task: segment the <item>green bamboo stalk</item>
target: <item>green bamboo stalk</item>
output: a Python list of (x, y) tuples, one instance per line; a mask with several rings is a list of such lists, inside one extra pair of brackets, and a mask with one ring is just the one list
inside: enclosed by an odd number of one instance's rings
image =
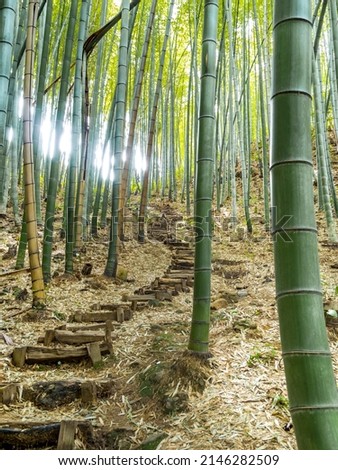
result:
[(8, 99), (8, 90), (12, 61), (12, 53), (15, 31), (15, 24), (17, 4), (17, 0), (3, 0), (0, 5), (0, 87), (0, 216), (5, 216), (7, 209), (8, 187), (8, 160), (5, 149), (6, 149), (5, 142), (6, 137), (5, 133), (6, 127), (7, 103)]
[(295, 430), (298, 447), (302, 449), (338, 449), (338, 397), (323, 313), (312, 183), (313, 174), (311, 148), (311, 63), (312, 45), (311, 0), (286, 0), (282, 2), (275, 0), (274, 5), (274, 47), (272, 97), (272, 138), (271, 161), (272, 196), (272, 232), (274, 236), (274, 247), (277, 301), (284, 363), (291, 414)]
[(76, 190), (76, 184), (77, 170), (80, 154), (81, 118), (82, 92), (82, 63), (83, 47), (87, 31), (91, 0), (82, 0), (80, 15), (80, 23), (78, 35), (74, 86), (73, 99), (72, 128), (72, 145), (68, 173), (68, 183), (67, 202), (65, 201), (67, 208), (66, 250), (65, 257), (65, 273), (73, 273), (73, 256), (75, 232), (75, 212)]
[(144, 75), (148, 54), (150, 41), (155, 15), (157, 3), (157, 0), (152, 0), (143, 42), (143, 46), (141, 56), (139, 67), (135, 83), (132, 107), (126, 151), (126, 158), (123, 170), (122, 176), (120, 200), (121, 207), (119, 209), (119, 237), (122, 241), (124, 237), (123, 224), (123, 220), (124, 208), (126, 201), (127, 184), (128, 180), (130, 165), (132, 157), (132, 152), (134, 144), (136, 123), (139, 110), (139, 105), (143, 87)]
[(75, 28), (77, 17), (77, 0), (72, 0), (71, 5), (68, 24), (66, 41), (62, 67), (62, 75), (58, 103), (55, 130), (55, 141), (56, 143), (52, 160), (48, 186), (47, 203), (45, 218), (43, 249), (43, 270), (45, 282), (50, 282), (51, 278), (51, 265), (54, 229), (54, 223), (56, 204), (56, 198), (60, 173), (60, 163), (61, 155), (57, 144), (60, 140), (63, 130), (63, 125), (66, 109), (67, 94), (69, 85), (70, 67)]
[(149, 171), (151, 167), (151, 160), (154, 138), (159, 99), (162, 86), (162, 79), (167, 46), (170, 32), (171, 24), (175, 2), (175, 0), (171, 0), (170, 2), (164, 37), (161, 51), (159, 67), (156, 85), (151, 111), (146, 156), (146, 168), (144, 174), (142, 185), (142, 190), (139, 214), (139, 227), (138, 238), (139, 242), (144, 242), (145, 238), (145, 222), (149, 180)]
[(122, 174), (122, 155), (124, 147), (125, 120), (128, 77), (128, 56), (129, 34), (129, 0), (122, 0), (121, 9), (121, 31), (119, 51), (118, 76), (117, 81), (116, 104), (115, 130), (114, 141), (114, 177), (112, 195), (112, 218), (110, 230), (110, 236), (108, 256), (104, 274), (111, 277), (116, 277), (118, 262), (119, 249), (118, 242), (118, 211), (121, 206), (120, 197), (120, 193)]
[(229, 92), (228, 96), (229, 102), (229, 115), (228, 138), (228, 151), (230, 184), (231, 194), (231, 211), (232, 227), (234, 228), (237, 223), (237, 200), (236, 177), (236, 166), (234, 121), (235, 117), (234, 112), (234, 84), (235, 78), (234, 74), (235, 64), (234, 65), (235, 57), (235, 48), (233, 31), (232, 10), (232, 0), (228, 0), (228, 10), (227, 15), (229, 35), (229, 88)]
[(328, 156), (326, 155), (327, 149), (325, 140), (326, 140), (324, 124), (323, 106), (322, 99), (322, 91), (320, 75), (320, 70), (318, 61), (313, 54), (312, 66), (313, 70), (313, 77), (314, 99), (316, 124), (317, 142), (317, 159), (320, 175), (319, 181), (322, 193), (323, 205), (327, 227), (328, 237), (331, 242), (335, 242), (338, 241), (335, 222), (331, 205), (329, 187), (327, 164)]
[(195, 275), (192, 320), (188, 349), (196, 354), (209, 355), (210, 294), (211, 284), (211, 214), (212, 192), (212, 180), (215, 152), (214, 136), (215, 124), (215, 98), (216, 76), (216, 51), (218, 15), (218, 0), (204, 0), (204, 25), (203, 32), (202, 55), (201, 91), (199, 118), (199, 134), (196, 191), (195, 202)]
[(35, 195), (38, 225), (42, 225), (41, 202), (40, 177), (41, 169), (41, 146), (40, 141), (43, 110), (44, 90), (46, 82), (48, 59), (50, 44), (51, 25), (52, 21), (53, 4), (53, 0), (49, 0), (46, 11), (46, 17), (43, 38), (43, 45), (41, 55), (37, 84), (37, 93), (35, 111), (34, 117), (33, 138), (34, 164)]
[(263, 72), (263, 62), (260, 37), (259, 34), (259, 27), (256, 3), (256, 0), (253, 0), (253, 5), (255, 24), (256, 38), (258, 59), (259, 71), (259, 97), (260, 107), (261, 129), (263, 160), (263, 183), (264, 205), (264, 218), (266, 230), (269, 230), (270, 225), (269, 204), (269, 173), (268, 160), (267, 137), (266, 111), (264, 95)]

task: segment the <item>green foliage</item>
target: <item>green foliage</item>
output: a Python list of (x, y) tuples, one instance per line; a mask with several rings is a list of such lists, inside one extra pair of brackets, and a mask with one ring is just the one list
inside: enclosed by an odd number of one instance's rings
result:
[(288, 409), (289, 405), (289, 403), (288, 398), (283, 395), (284, 394), (278, 394), (274, 396), (272, 404), (273, 407), (283, 408)]
[(140, 395), (144, 397), (151, 397), (153, 396), (160, 381), (162, 376), (163, 368), (162, 364), (159, 362), (157, 362), (139, 375), (139, 387)]
[(260, 363), (266, 365), (274, 363), (274, 362), (278, 356), (278, 351), (276, 351), (276, 349), (271, 346), (266, 346), (265, 348), (261, 349), (256, 349), (250, 356), (247, 362), (248, 367), (252, 367), (256, 366)]

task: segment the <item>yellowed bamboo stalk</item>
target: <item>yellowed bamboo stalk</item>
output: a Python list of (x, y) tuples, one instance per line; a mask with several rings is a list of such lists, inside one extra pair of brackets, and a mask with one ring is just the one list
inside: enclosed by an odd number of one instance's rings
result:
[(33, 95), (32, 97), (33, 82), (34, 60), (35, 53), (34, 48), (34, 44), (39, 4), (40, 0), (30, 0), (28, 10), (28, 21), (25, 63), (24, 86), (23, 130), (23, 150), (24, 172), (25, 208), (30, 271), (31, 273), (33, 300), (33, 307), (43, 307), (45, 304), (45, 291), (39, 249), (36, 210), (33, 155), (33, 147), (32, 140), (33, 130), (32, 109)]

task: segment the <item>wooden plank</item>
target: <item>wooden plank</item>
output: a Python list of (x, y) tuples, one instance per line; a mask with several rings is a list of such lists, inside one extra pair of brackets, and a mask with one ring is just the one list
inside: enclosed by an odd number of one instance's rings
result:
[(150, 300), (156, 300), (155, 296), (153, 295), (135, 295), (133, 296), (129, 296), (127, 299), (127, 300), (132, 302), (132, 303), (131, 307), (133, 311), (136, 311), (138, 302), (147, 302)]
[(191, 249), (189, 248), (185, 248), (187, 249), (178, 249), (174, 251), (173, 255), (177, 257), (181, 257), (180, 256), (184, 257), (188, 256), (190, 257), (194, 257), (194, 251)]
[[(50, 422), (46, 423), (36, 422), (18, 422), (9, 422), (1, 424), (0, 431), (0, 449), (17, 450), (56, 448), (58, 444), (59, 440), (64, 449), (70, 448), (72, 440), (70, 439), (71, 435), (71, 426), (63, 425), (64, 430), (60, 437), (60, 431), (62, 422)], [(85, 449), (94, 449), (95, 444), (92, 425), (87, 421), (74, 421), (76, 425), (74, 433), (74, 438), (76, 431), (77, 438), (81, 440)], [(69, 440), (66, 445), (66, 435)]]
[(107, 304), (96, 303), (96, 304), (91, 305), (90, 310), (97, 311), (103, 310), (108, 311), (116, 311), (120, 308), (124, 308), (128, 309), (129, 306), (126, 304), (121, 303)]
[(188, 242), (178, 241), (170, 241), (170, 240), (164, 243), (170, 245), (173, 247), (190, 247), (190, 244)]
[[(55, 330), (55, 340), (61, 343), (66, 344), (74, 345), (79, 344), (84, 344), (93, 342), (104, 341), (106, 338), (104, 331), (100, 332), (101, 331), (82, 331), (76, 332), (65, 330)], [(110, 340), (111, 342), (111, 337)]]
[(175, 253), (172, 257), (173, 260), (178, 263), (182, 261), (183, 262), (194, 262), (194, 256), (192, 255), (175, 255)]
[(189, 270), (193, 268), (194, 266), (194, 262), (186, 261), (180, 261), (179, 263), (174, 261), (172, 261), (172, 263), (169, 268), (171, 270), (185, 270), (185, 269)]
[[(22, 401), (30, 401), (39, 408), (48, 410), (72, 403), (75, 400), (81, 398), (82, 394), (82, 382), (78, 380), (70, 381), (59, 381), (37, 382), (36, 383), (27, 385), (23, 384), (17, 384), (17, 388), (22, 387)], [(97, 396), (103, 398), (110, 397), (112, 394), (114, 384), (112, 380), (93, 381), (86, 381), (87, 385), (90, 382), (95, 386), (96, 390)]]
[(57, 450), (72, 450), (74, 449), (75, 441), (75, 435), (77, 426), (77, 422), (72, 420), (63, 420), (60, 424), (60, 429), (58, 439)]
[(127, 299), (132, 302), (134, 301), (139, 302), (146, 302), (150, 300), (155, 300), (155, 296), (153, 295), (135, 295), (133, 296), (129, 296)]
[(171, 273), (166, 273), (165, 276), (167, 278), (174, 279), (178, 279), (193, 280), (194, 276), (192, 273), (186, 272), (176, 272)]
[(60, 423), (32, 423), (26, 422), (24, 423), (17, 422), (11, 423), (1, 424), (0, 431), (0, 449), (14, 450), (35, 449), (43, 449), (51, 446), (55, 446), (59, 435)]
[(186, 267), (193, 267), (194, 265), (194, 259), (176, 259), (174, 258), (172, 262), (173, 265), (181, 266)]
[(160, 290), (157, 288), (143, 288), (136, 291), (135, 290), (135, 294), (142, 295), (154, 295), (156, 299), (160, 300), (164, 300), (171, 301), (172, 299), (172, 292), (167, 289), (164, 289)]
[(77, 324), (68, 324), (64, 325), (60, 328), (57, 329), (62, 330), (60, 329), (65, 330), (77, 332), (78, 331), (91, 331), (104, 330), (105, 326), (105, 324), (101, 323), (90, 323), (85, 325)]
[(182, 278), (171, 278), (163, 277), (158, 279), (158, 285), (164, 285), (173, 286), (180, 285), (183, 287), (185, 287), (186, 283), (186, 279)]
[[(120, 314), (116, 311), (94, 311), (92, 312), (77, 313), (72, 317), (72, 321), (81, 323), (82, 322), (106, 322), (107, 320), (118, 321), (118, 316), (120, 319)], [(128, 308), (124, 307), (123, 309), (124, 313), (124, 321), (132, 319), (132, 313), (129, 305)]]
[[(18, 353), (13, 352), (13, 362), (15, 365), (20, 364), (23, 364), (18, 367), (22, 367), (25, 363), (29, 364), (40, 363), (56, 362), (63, 361), (65, 362), (84, 359), (88, 357), (88, 352), (87, 347), (65, 348), (51, 348), (40, 346), (27, 346), (24, 348), (14, 348), (19, 350), (25, 349), (25, 362), (22, 362), (22, 351), (18, 358)], [(109, 349), (105, 343), (100, 344), (100, 349), (102, 353), (109, 353)]]
[(193, 276), (191, 277), (194, 278), (194, 270), (193, 268), (189, 269), (172, 269), (170, 267), (167, 271), (166, 276), (169, 274), (175, 275), (178, 274), (184, 274), (189, 276)]

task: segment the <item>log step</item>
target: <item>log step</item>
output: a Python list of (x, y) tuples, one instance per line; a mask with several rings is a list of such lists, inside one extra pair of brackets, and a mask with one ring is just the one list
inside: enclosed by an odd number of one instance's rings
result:
[(177, 248), (174, 252), (173, 254), (177, 256), (181, 256), (179, 255), (185, 256), (187, 255), (194, 256), (194, 251), (191, 247), (188, 247), (184, 248)]
[(95, 449), (95, 444), (93, 428), (90, 422), (86, 421), (70, 421), (66, 421), (45, 423), (37, 422), (23, 422), (5, 423), (0, 425), (0, 449), (5, 450), (14, 450), (43, 449), (49, 448), (56, 449), (67, 449), (72, 450), (75, 446), (75, 437), (82, 442), (83, 446), (87, 449)]
[(17, 367), (22, 367), (26, 364), (47, 363), (63, 362), (82, 361), (80, 360), (91, 358), (93, 365), (97, 365), (98, 361), (98, 348), (101, 354), (106, 354), (110, 352), (110, 347), (105, 343), (91, 343), (86, 346), (70, 348), (52, 348), (40, 346), (26, 346), (14, 348), (12, 355), (12, 362)]
[(187, 285), (186, 283), (186, 279), (181, 278), (177, 279), (165, 278), (158, 278), (152, 283), (152, 287), (157, 288), (170, 288), (176, 291), (177, 292), (182, 292), (186, 289)]
[(132, 317), (132, 312), (129, 307), (121, 307), (114, 311), (101, 311), (103, 310), (98, 311), (86, 312), (82, 313), (80, 312), (76, 313), (69, 319), (73, 322), (79, 322), (77, 323), (87, 322), (85, 323), (93, 322), (97, 323), (102, 322), (106, 322), (107, 320), (116, 321), (119, 323), (130, 320)]
[(136, 296), (137, 295), (151, 295), (155, 296), (156, 299), (162, 301), (172, 301), (172, 296), (173, 296), (172, 292), (167, 289), (160, 290), (156, 290), (151, 288), (145, 287), (147, 288), (142, 288), (138, 289), (134, 292)]
[(169, 241), (165, 241), (164, 244), (167, 244), (173, 247), (183, 247), (190, 248), (190, 246), (189, 242), (179, 241), (175, 241), (167, 240)]
[(149, 294), (147, 295), (136, 295), (127, 297), (127, 299), (130, 303), (131, 301), (131, 307), (133, 311), (136, 311), (138, 302), (139, 303), (143, 303), (151, 301), (157, 300), (155, 295)]
[(97, 303), (90, 306), (90, 310), (97, 311), (102, 311), (100, 310), (109, 311), (116, 311), (121, 308), (124, 309), (129, 309), (129, 307), (128, 305), (124, 303), (112, 304), (105, 304)]
[[(105, 331), (94, 331), (90, 330), (72, 331), (61, 329), (57, 329), (53, 330), (46, 330), (45, 337), (39, 338), (38, 342), (43, 342), (45, 346), (49, 346), (53, 342), (58, 342), (63, 344), (76, 345), (84, 344), (101, 341), (105, 341), (107, 336)], [(117, 335), (115, 337), (109, 339), (116, 339)], [(101, 327), (102, 330), (102, 324)]]
[(95, 401), (98, 398), (106, 398), (111, 396), (113, 392), (113, 388), (114, 384), (112, 380), (92, 381), (86, 381), (74, 380), (72, 381), (61, 381), (39, 382), (29, 385), (18, 383), (6, 383), (0, 384), (0, 403), (7, 405), (18, 402), (27, 401), (34, 403), (34, 405), (42, 409), (54, 409), (58, 407), (72, 403), (75, 399), (81, 399), (83, 403), (88, 404)]
[(169, 267), (169, 269), (170, 271), (175, 270), (185, 270), (185, 269), (190, 271), (191, 270), (194, 268), (194, 262), (187, 261), (183, 261), (179, 263), (176, 263), (174, 260), (173, 262)]

